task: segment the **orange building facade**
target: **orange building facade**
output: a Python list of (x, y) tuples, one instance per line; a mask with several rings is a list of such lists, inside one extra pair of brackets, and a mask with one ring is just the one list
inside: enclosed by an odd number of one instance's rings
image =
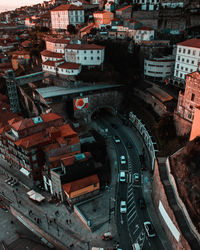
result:
[(98, 27), (102, 25), (110, 25), (111, 22), (114, 18), (114, 14), (112, 12), (102, 11), (97, 11), (93, 13), (94, 19), (94, 20), (96, 27)]
[(197, 107), (196, 107), (194, 112), (194, 116), (191, 132), (190, 137), (190, 141), (194, 139), (198, 136), (200, 136), (200, 106), (199, 106)]

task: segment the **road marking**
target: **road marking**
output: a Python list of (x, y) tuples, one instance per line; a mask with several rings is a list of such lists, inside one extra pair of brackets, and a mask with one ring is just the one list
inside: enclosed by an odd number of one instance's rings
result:
[[(130, 221), (130, 220), (134, 215), (138, 215), (136, 213), (136, 209), (134, 212), (134, 214), (133, 212), (129, 218), (128, 216), (128, 221)], [(135, 217), (134, 216), (134, 218), (135, 218)]]
[(133, 205), (127, 214), (129, 215), (135, 208), (135, 205)]
[(132, 199), (134, 204), (135, 203), (134, 198), (133, 194), (132, 196), (131, 194), (130, 199), (128, 196), (129, 200), (128, 198), (127, 204), (132, 203)]
[(137, 223), (135, 226), (135, 231), (134, 229), (133, 235), (136, 233), (139, 228), (139, 225)]

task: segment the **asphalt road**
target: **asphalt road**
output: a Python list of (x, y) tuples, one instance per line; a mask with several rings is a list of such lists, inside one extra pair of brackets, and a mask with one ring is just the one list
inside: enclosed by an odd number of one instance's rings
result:
[[(116, 135), (120, 138), (121, 142), (117, 143), (114, 142), (118, 157), (118, 171), (122, 170), (126, 170), (126, 183), (119, 183), (118, 188), (116, 212), (116, 221), (119, 237), (119, 244), (120, 248), (128, 250), (132, 248), (132, 244), (138, 242), (141, 248), (142, 249), (161, 250), (164, 249), (161, 241), (160, 241), (159, 237), (152, 238), (148, 238), (144, 229), (143, 225), (144, 221), (150, 220), (146, 209), (139, 209), (138, 198), (142, 198), (143, 173), (141, 170), (141, 163), (139, 158), (139, 154), (133, 137), (129, 135), (127, 131), (127, 127), (122, 124), (121, 120), (116, 117), (112, 117), (108, 116), (108, 117), (101, 118), (96, 121), (103, 129), (108, 128), (108, 136)], [(120, 213), (120, 200), (125, 200), (127, 204), (127, 213), (124, 214)], [(139, 183), (134, 183), (133, 174), (137, 172), (140, 176), (140, 179)], [(120, 158), (121, 154), (125, 156), (127, 163), (122, 165), (120, 162)], [(127, 142), (130, 142), (133, 146), (130, 150), (127, 147)], [(112, 125), (115, 123), (116, 127)]]

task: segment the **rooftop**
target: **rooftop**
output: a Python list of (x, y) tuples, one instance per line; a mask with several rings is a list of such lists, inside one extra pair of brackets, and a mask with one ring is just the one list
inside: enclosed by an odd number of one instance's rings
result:
[(64, 53), (63, 55), (63, 53), (59, 53), (53, 52), (46, 50), (42, 51), (41, 54), (43, 56), (50, 57), (59, 58), (63, 58)]
[(200, 48), (200, 39), (194, 38), (178, 43), (177, 45), (179, 46), (183, 46), (196, 48)]
[(81, 66), (81, 64), (66, 62), (63, 63), (58, 66), (58, 68), (67, 69), (79, 69)]
[(129, 6), (126, 6), (116, 10), (117, 11), (123, 11), (129, 8), (132, 8), (132, 5), (127, 5)]
[(98, 45), (94, 44), (69, 44), (67, 47), (67, 49), (83, 50), (102, 50), (106, 47)]
[(61, 5), (52, 10), (51, 11), (51, 12), (58, 11), (64, 11), (69, 10), (67, 11), (72, 10), (83, 10), (83, 7), (82, 6), (78, 6), (69, 4), (64, 4), (66, 5)]

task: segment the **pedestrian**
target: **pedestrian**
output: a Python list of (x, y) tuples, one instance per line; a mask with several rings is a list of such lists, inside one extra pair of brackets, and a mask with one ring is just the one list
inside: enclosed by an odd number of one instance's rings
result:
[(68, 218), (66, 221), (67, 225), (68, 223)]
[(69, 222), (71, 225), (72, 222), (70, 218)]
[(56, 223), (56, 219), (54, 217), (53, 221), (54, 219), (54, 223)]

